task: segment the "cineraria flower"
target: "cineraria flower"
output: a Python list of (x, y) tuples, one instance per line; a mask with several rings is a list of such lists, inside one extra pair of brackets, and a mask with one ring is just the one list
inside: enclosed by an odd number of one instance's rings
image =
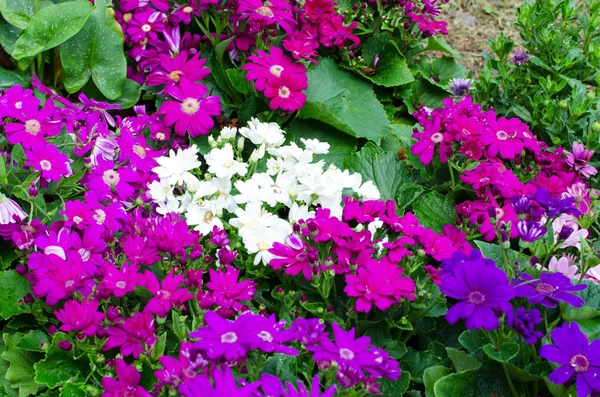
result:
[(573, 142), (572, 149), (572, 153), (565, 150), (564, 152), (567, 158), (567, 164), (582, 175), (588, 178), (592, 176), (597, 174), (597, 169), (594, 167), (588, 164), (593, 155), (594, 151), (592, 150), (586, 150), (584, 145), (578, 142)]
[[(569, 214), (575, 216), (581, 216), (581, 211), (577, 208), (574, 197), (552, 198), (549, 191), (540, 187), (536, 192), (534, 199), (537, 203), (545, 212), (548, 217), (553, 218), (560, 214)], [(535, 215), (540, 215), (544, 212), (538, 208)]]
[(356, 36), (350, 33), (353, 30), (358, 26), (358, 22), (354, 21), (347, 26), (343, 26), (344, 19), (344, 15), (336, 15), (328, 20), (327, 22), (320, 26), (320, 42), (325, 46), (329, 48), (335, 46), (340, 48), (344, 48), (348, 40), (352, 41), (355, 45), (360, 45), (360, 39)]
[(414, 155), (418, 155), (420, 162), (426, 165), (432, 161), (436, 144), (440, 144), (440, 148), (439, 153), (441, 162), (446, 164), (448, 157), (448, 151), (451, 150), (450, 142), (446, 142), (448, 136), (440, 131), (441, 123), (441, 118), (435, 118), (430, 126), (427, 126), (423, 132), (416, 132), (412, 134), (412, 138), (420, 139), (411, 146), (411, 151)]
[(241, 176), (247, 175), (248, 164), (241, 162), (235, 160), (235, 156), (232, 145), (230, 143), (226, 143), (221, 149), (217, 148), (212, 149), (209, 154), (205, 155), (205, 161), (209, 167), (208, 172), (215, 174), (217, 178), (225, 178), (230, 179), (237, 174)]
[(171, 149), (168, 157), (163, 156), (155, 159), (158, 164), (159, 165), (151, 170), (156, 173), (161, 180), (165, 180), (172, 185), (180, 185), (188, 181), (197, 179), (189, 171), (199, 168), (202, 164), (198, 157), (199, 148), (195, 145), (193, 145), (186, 149), (178, 149), (177, 152)]
[(146, 82), (146, 86), (155, 86), (165, 84), (168, 86), (178, 84), (183, 77), (193, 82), (202, 80), (210, 74), (210, 70), (204, 67), (207, 59), (199, 59), (201, 53), (197, 53), (188, 60), (188, 52), (184, 50), (173, 57), (166, 54), (159, 54), (160, 62), (160, 66), (152, 71), (147, 77)]
[(571, 323), (566, 323), (550, 332), (555, 345), (547, 344), (542, 346), (539, 353), (541, 357), (561, 365), (549, 374), (549, 380), (556, 384), (561, 384), (571, 382), (575, 376), (576, 382), (577, 397), (584, 397), (596, 395), (600, 389), (600, 340), (595, 340), (590, 344), (587, 337), (580, 329), (576, 322)]
[(262, 390), (265, 394), (265, 396), (274, 397), (333, 397), (337, 389), (337, 385), (333, 385), (323, 392), (320, 391), (320, 382), (318, 373), (314, 375), (310, 391), (309, 392), (301, 381), (297, 381), (297, 389), (290, 382), (286, 382), (286, 390), (284, 391), (281, 381), (275, 376), (265, 373), (261, 377), (260, 381)]
[(127, 365), (123, 359), (117, 357), (116, 362), (116, 371), (117, 379), (109, 377), (102, 377), (102, 386), (105, 390), (102, 395), (102, 397), (120, 397), (124, 396), (133, 397), (152, 397), (152, 395), (141, 386), (138, 385), (141, 377), (134, 365)]
[(0, 225), (6, 225), (16, 223), (23, 220), (28, 216), (16, 202), (11, 199), (0, 193)]
[(130, 185), (137, 183), (139, 179), (138, 174), (131, 168), (120, 167), (114, 170), (111, 164), (108, 168), (109, 169), (98, 166), (92, 168), (93, 173), (87, 185), (90, 190), (104, 197), (112, 197), (114, 194), (122, 200), (126, 200), (131, 199), (135, 192), (134, 187)]
[(268, 250), (275, 257), (269, 261), (269, 264), (275, 271), (285, 267), (285, 274), (295, 276), (302, 272), (304, 276), (307, 280), (312, 280), (313, 274), (313, 265), (318, 259), (318, 254), (314, 248), (307, 245), (301, 237), (296, 234), (290, 234), (286, 239), (286, 245), (277, 242), (273, 242), (273, 247)]
[(145, 286), (154, 296), (145, 306), (144, 311), (150, 314), (156, 314), (161, 318), (165, 318), (173, 306), (180, 307), (185, 302), (193, 298), (193, 295), (185, 288), (179, 288), (185, 278), (181, 275), (174, 276), (172, 269), (167, 276), (162, 280), (161, 287), (155, 275), (151, 271), (146, 271), (145, 275)]
[[(553, 272), (558, 272), (563, 274), (572, 280), (578, 280), (580, 276), (576, 273), (580, 270), (577, 265), (572, 264), (567, 256), (563, 256), (559, 259), (553, 256), (548, 264), (547, 269)], [(543, 270), (542, 266), (538, 263), (535, 267), (540, 270)]]
[(494, 158), (499, 154), (504, 159), (512, 160), (523, 151), (524, 146), (523, 139), (525, 133), (529, 134), (529, 128), (517, 118), (508, 119), (501, 117), (495, 120), (495, 114), (494, 117), (488, 117), (489, 129), (483, 132), (480, 138), (481, 143), (486, 147), (485, 153), (488, 158)]
[(151, 9), (133, 14), (133, 17), (128, 24), (127, 33), (131, 41), (137, 43), (145, 39), (148, 39), (154, 42), (158, 40), (158, 34), (164, 30), (163, 18), (164, 14), (155, 11)]
[(136, 136), (124, 130), (121, 130), (121, 136), (116, 139), (119, 149), (119, 157), (120, 161), (129, 160), (134, 169), (138, 169), (148, 173), (156, 164), (155, 157), (157, 157), (161, 152), (155, 150), (147, 145), (145, 137), (141, 136)]
[(232, 308), (237, 311), (241, 309), (240, 301), (250, 301), (255, 293), (256, 287), (256, 283), (250, 280), (238, 281), (240, 271), (233, 267), (227, 266), (224, 273), (221, 268), (219, 272), (209, 268), (210, 281), (206, 283), (206, 287), (211, 291), (211, 297), (217, 305), (223, 308)]
[(61, 179), (62, 176), (67, 176), (72, 172), (69, 165), (71, 161), (66, 155), (60, 152), (56, 146), (49, 144), (43, 144), (39, 145), (35, 145), (26, 151), (26, 159), (25, 166), (33, 166), (35, 170), (41, 172), (41, 177), (57, 182)]
[(105, 291), (110, 295), (117, 297), (123, 297), (128, 293), (134, 291), (137, 286), (143, 286), (143, 280), (142, 275), (138, 273), (139, 267), (138, 265), (129, 265), (125, 262), (119, 271), (113, 263), (105, 265), (104, 270), (104, 278), (100, 286), (101, 290)]
[(531, 57), (527, 55), (525, 51), (520, 49), (515, 49), (513, 53), (513, 55), (510, 59), (513, 64), (517, 66), (521, 66), (527, 62), (531, 59)]
[(53, 100), (50, 99), (46, 101), (42, 110), (38, 109), (40, 101), (34, 97), (21, 101), (21, 107), (19, 112), (12, 115), (20, 122), (9, 123), (3, 126), (8, 141), (14, 145), (20, 143), (26, 149), (39, 145), (44, 145), (46, 142), (44, 136), (53, 136), (59, 134), (62, 129), (62, 123), (51, 119), (55, 111)]
[(277, 123), (271, 122), (267, 123), (263, 122), (256, 118), (252, 117), (248, 123), (248, 127), (242, 127), (239, 129), (239, 133), (250, 140), (254, 144), (258, 146), (264, 144), (268, 147), (280, 147), (285, 141), (285, 133)]
[(517, 223), (517, 229), (519, 233), (521, 240), (527, 243), (533, 242), (543, 237), (546, 233), (546, 228), (540, 225), (534, 221), (528, 221), (522, 220)]
[(544, 334), (534, 329), (535, 325), (540, 324), (542, 320), (540, 313), (537, 309), (533, 308), (528, 312), (524, 307), (519, 307), (514, 314), (508, 311), (507, 321), (508, 325), (518, 334), (522, 336), (524, 341), (530, 344), (535, 344), (537, 340), (542, 338)]
[(250, 56), (247, 58), (249, 62), (242, 67), (243, 70), (248, 71), (245, 78), (249, 81), (254, 81), (254, 86), (257, 91), (264, 91), (268, 80), (273, 77), (279, 79), (284, 71), (287, 75), (292, 76), (294, 81), (298, 81), (298, 86), (306, 86), (308, 81), (306, 74), (306, 70), (305, 66), (298, 62), (293, 62), (289, 57), (285, 56), (280, 48), (275, 46), (271, 46), (269, 55), (263, 51), (256, 51), (257, 56)]
[(64, 307), (61, 309), (54, 312), (57, 319), (64, 324), (60, 326), (60, 330), (67, 332), (81, 331), (85, 336), (95, 336), (98, 324), (104, 319), (104, 314), (98, 311), (98, 302), (96, 299), (84, 300), (80, 303), (73, 300), (65, 302)]
[(105, 332), (109, 335), (105, 344), (102, 350), (110, 350), (119, 347), (120, 353), (124, 356), (132, 355), (136, 359), (149, 347), (153, 346), (156, 341), (156, 337), (154, 333), (154, 318), (148, 314), (136, 312), (132, 318), (126, 319), (121, 323), (117, 325), (109, 327)]
[(560, 273), (541, 273), (539, 281), (525, 273), (521, 273), (521, 277), (525, 281), (516, 284), (515, 288), (517, 296), (522, 297), (527, 297), (531, 304), (540, 304), (546, 307), (553, 308), (557, 306), (557, 302), (565, 302), (575, 307), (580, 307), (585, 303), (583, 299), (570, 293), (583, 290), (588, 286), (581, 284), (573, 285), (568, 277)]
[(293, 322), (289, 330), (294, 334), (294, 338), (303, 345), (310, 346), (319, 344), (322, 340), (327, 338), (329, 334), (325, 330), (326, 324), (319, 318), (306, 319), (300, 317)]
[(448, 89), (451, 94), (456, 97), (461, 97), (465, 96), (469, 94), (469, 90), (474, 80), (472, 79), (453, 78), (450, 82)]
[(444, 262), (444, 270), (450, 272), (443, 277), (440, 289), (443, 294), (461, 301), (451, 306), (446, 315), (446, 319), (452, 325), (460, 319), (465, 319), (465, 324), (468, 329), (478, 329), (482, 328), (489, 331), (496, 329), (500, 326), (496, 313), (512, 311), (512, 307), (509, 302), (515, 295), (515, 289), (508, 284), (507, 276), (502, 270), (487, 262), (479, 259), (464, 260), (464, 254), (456, 253), (453, 257), (454, 262), (450, 269), (446, 268), (446, 264), (451, 262)]
[(301, 109), (306, 101), (306, 95), (301, 91), (308, 88), (308, 83), (306, 79), (300, 78), (293, 74), (286, 72), (282, 72), (279, 78), (273, 77), (269, 78), (267, 81), (264, 92), (265, 96), (270, 99), (270, 108), (273, 110), (280, 108), (285, 111), (292, 112)]
[[(179, 392), (186, 397), (239, 397), (250, 397), (255, 395), (254, 393), (261, 383), (256, 382), (239, 387), (237, 385), (230, 368), (227, 367), (225, 370), (216, 369), (211, 374), (210, 378), (205, 373), (199, 376), (188, 380), (179, 387)], [(209, 381), (211, 377), (213, 381), (214, 385)]]
[(44, 255), (46, 260), (43, 266), (37, 268), (30, 274), (29, 279), (33, 283), (32, 290), (35, 296), (39, 298), (44, 297), (47, 305), (52, 306), (62, 299), (69, 297), (73, 291), (80, 291), (86, 298), (91, 292), (91, 288), (93, 281), (89, 280), (89, 275), (84, 271), (80, 255), (76, 253), (69, 253), (64, 259), (55, 254)]
[(162, 103), (157, 113), (164, 115), (164, 123), (168, 126), (175, 125), (174, 129), (177, 135), (184, 136), (187, 130), (192, 138), (207, 134), (214, 126), (214, 121), (211, 116), (217, 116), (221, 114), (221, 106), (219, 97), (214, 95), (206, 96), (209, 92), (205, 85), (192, 82), (186, 78), (182, 78), (177, 86), (171, 86), (166, 89), (166, 93), (176, 100), (168, 100)]

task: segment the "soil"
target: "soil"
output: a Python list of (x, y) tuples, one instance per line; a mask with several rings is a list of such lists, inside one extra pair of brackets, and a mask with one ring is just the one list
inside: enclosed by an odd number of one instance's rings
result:
[(448, 23), (449, 34), (445, 37), (446, 41), (457, 51), (461, 54), (462, 58), (459, 62), (469, 71), (473, 71), (473, 75), (476, 79), (485, 62), (482, 53), (491, 51), (487, 43), (489, 39), (494, 39), (502, 33), (514, 39), (518, 42), (519, 36), (513, 25), (517, 15), (517, 8), (524, 2), (520, 0), (450, 0), (441, 15)]

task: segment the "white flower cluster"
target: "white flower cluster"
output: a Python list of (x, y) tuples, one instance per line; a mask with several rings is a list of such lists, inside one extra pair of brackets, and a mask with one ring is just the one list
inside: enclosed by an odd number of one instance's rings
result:
[[(290, 233), (294, 222), (312, 217), (317, 206), (329, 208), (333, 215), (341, 216), (343, 190), (349, 189), (364, 199), (379, 199), (380, 194), (376, 186), (370, 181), (363, 183), (361, 175), (337, 168), (333, 165), (326, 166), (323, 160), (314, 162), (314, 155), (329, 153), (329, 144), (313, 139), (301, 139), (304, 149), (293, 142), (285, 146), (285, 132), (275, 123), (265, 123), (253, 118), (246, 127), (238, 129), (225, 127), (217, 140), (209, 138), (212, 150), (204, 156), (204, 163), (199, 159), (197, 146), (175, 152), (171, 150), (168, 156), (156, 158), (158, 166), (153, 169), (159, 179), (148, 185), (149, 194), (158, 206), (157, 212), (163, 214), (175, 212), (183, 214), (188, 223), (203, 234), (209, 234), (215, 226), (224, 229), (224, 222), (237, 229), (249, 254), (256, 254), (254, 262), (267, 264), (274, 257), (267, 251), (276, 242), (283, 242)], [(242, 158), (246, 139), (256, 146), (246, 163)], [(286, 207), (287, 219), (281, 218), (277, 213)], [(205, 163), (205, 173), (200, 170)], [(266, 169), (257, 173), (257, 168)]]

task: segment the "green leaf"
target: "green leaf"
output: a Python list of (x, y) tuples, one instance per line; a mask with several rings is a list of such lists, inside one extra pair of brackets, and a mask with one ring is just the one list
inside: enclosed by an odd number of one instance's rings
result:
[(10, 363), (10, 365), (6, 373), (5, 378), (10, 384), (12, 388), (19, 390), (19, 397), (25, 397), (30, 395), (34, 395), (43, 387), (34, 381), (34, 364), (40, 360), (43, 356), (38, 353), (22, 350), (14, 347), (23, 335), (22, 333), (16, 333), (14, 334), (3, 334), (3, 339), (7, 349), (1, 355), (2, 358)]
[(3, 48), (9, 55), (13, 52), (15, 44), (22, 30), (10, 24), (3, 19), (0, 19), (0, 44)]
[(48, 339), (46, 334), (39, 330), (33, 330), (25, 334), (22, 339), (17, 342), (16, 347), (23, 350), (39, 352), (45, 351), (41, 348), (41, 343), (48, 343)]
[(296, 357), (279, 354), (274, 354), (266, 363), (264, 368), (264, 372), (277, 376), (282, 382), (288, 381), (294, 385), (298, 379), (297, 376), (298, 371), (297, 366), (297, 361)]
[(16, 85), (19, 85), (23, 87), (27, 87), (31, 79), (30, 75), (26, 73), (16, 70), (7, 70), (0, 67), (0, 88), (5, 89), (10, 88)]
[(306, 93), (307, 100), (297, 117), (308, 119), (316, 119), (333, 126), (339, 130), (358, 138), (363, 137), (375, 142), (379, 143), (382, 137), (386, 135), (389, 130), (389, 122), (383, 107), (376, 97), (370, 84), (364, 81), (348, 72), (341, 70), (334, 61), (328, 58), (321, 58), (317, 67), (312, 68), (308, 71), (309, 87)]
[(403, 56), (402, 57), (393, 46), (388, 45), (385, 51), (380, 54), (380, 60), (379, 60), (374, 74), (369, 76), (365, 75), (363, 76), (374, 83), (374, 84), (386, 87), (394, 87), (399, 86), (413, 82), (414, 78)]
[(457, 217), (454, 203), (450, 197), (444, 196), (437, 192), (432, 192), (421, 196), (417, 201), (413, 203), (413, 210), (415, 215), (423, 226), (430, 228), (439, 233), (442, 231), (442, 227), (448, 224), (454, 224)]
[(362, 46), (362, 56), (367, 66), (373, 67), (375, 56), (383, 54), (385, 50), (389, 43), (389, 33), (385, 32), (383, 33), (378, 33), (374, 34), (366, 40)]
[(410, 205), (424, 192), (424, 188), (422, 186), (414, 184), (404, 184), (398, 189), (397, 193), (396, 202), (399, 209), (404, 209)]
[(466, 74), (464, 66), (457, 63), (454, 58), (448, 57), (442, 57), (434, 60), (431, 65), (429, 76), (423, 76), (434, 80), (438, 86), (446, 87), (451, 79), (456, 78), (464, 78)]
[(443, 366), (432, 366), (434, 367), (427, 368), (424, 372), (423, 379), (425, 386), (425, 391), (426, 397), (435, 397), (434, 388), (435, 383), (440, 379), (445, 376), (446, 376), (452, 372), (449, 369)]
[(461, 372), (471, 370), (479, 369), (482, 365), (480, 361), (468, 355), (468, 354), (461, 350), (451, 348), (447, 348), (448, 356), (452, 362), (457, 372)]
[(152, 357), (156, 360), (162, 356), (165, 350), (166, 343), (167, 337), (167, 332), (163, 332), (152, 349)]
[(479, 330), (467, 330), (462, 333), (459, 337), (459, 341), (461, 345), (467, 349), (471, 353), (475, 353), (490, 341), (485, 335), (483, 331)]
[(399, 160), (396, 154), (391, 152), (385, 152), (380, 148), (371, 143), (367, 143), (360, 152), (352, 154), (345, 159), (343, 164), (345, 169), (360, 173), (364, 182), (371, 180), (380, 190), (382, 200), (395, 199), (400, 190), (401, 186), (413, 183), (413, 179), (410, 174), (404, 162)]
[(86, 393), (82, 390), (81, 386), (83, 386), (83, 385), (71, 383), (66, 383), (60, 390), (60, 397), (85, 397)]
[(487, 354), (487, 356), (496, 361), (505, 363), (509, 362), (512, 358), (516, 357), (519, 352), (519, 344), (512, 342), (504, 342), (497, 351), (490, 342), (483, 347), (483, 351)]
[(450, 374), (439, 379), (434, 385), (434, 393), (435, 397), (475, 397), (477, 390), (476, 386), (477, 376), (477, 370), (470, 370), (463, 372)]
[(121, 27), (115, 19), (114, 12), (109, 12), (108, 6), (111, 2), (98, 0), (88, 20), (80, 31), (61, 45), (60, 54), (64, 70), (63, 82), (68, 92), (72, 93), (81, 89), (91, 77), (102, 94), (109, 99), (114, 100), (121, 96), (126, 79), (126, 73), (127, 63), (123, 49), (124, 37)]
[(246, 79), (246, 72), (239, 69), (234, 68), (232, 69), (226, 69), (226, 73), (234, 89), (243, 94), (248, 94), (251, 89), (251, 85)]
[[(0, 0), (0, 11), (5, 20), (12, 25), (20, 29), (25, 29), (28, 25), (35, 12), (34, 2), (30, 0)], [(51, 1), (45, 0), (38, 0), (38, 8), (41, 9), (53, 4)]]
[(411, 377), (411, 373), (404, 371), (400, 378), (394, 381), (387, 379), (383, 379), (380, 383), (380, 387), (381, 395), (388, 397), (393, 397), (402, 396), (403, 394), (408, 388), (410, 384)]
[(35, 371), (35, 381), (40, 384), (48, 386), (51, 389), (66, 383), (72, 383), (79, 379), (84, 379), (90, 373), (90, 363), (89, 358), (85, 356), (75, 359), (72, 351), (66, 351), (56, 346), (56, 342), (66, 338), (65, 334), (58, 333), (54, 335), (53, 344), (47, 352), (45, 359), (34, 365)]
[(0, 318), (7, 319), (22, 312), (19, 302), (26, 294), (30, 292), (30, 285), (28, 281), (13, 270), (9, 270), (0, 272)]
[(90, 82), (85, 86), (83, 90), (86, 95), (99, 101), (122, 105), (121, 106), (122, 109), (127, 109), (133, 107), (138, 102), (141, 95), (141, 86), (136, 82), (130, 79), (127, 79), (123, 88), (121, 96), (114, 100), (110, 100), (103, 95), (95, 85)]
[(13, 397), (18, 395), (17, 391), (10, 386), (10, 382), (6, 378), (6, 374), (9, 368), (10, 363), (1, 357), (1, 354), (6, 351), (6, 345), (3, 339), (4, 338), (0, 338), (0, 396), (4, 396), (4, 395), (8, 396)]
[(324, 155), (315, 155), (315, 161), (322, 159), (329, 164), (331, 163), (342, 168), (344, 159), (350, 154), (356, 152), (357, 140), (330, 126), (316, 120), (312, 120), (294, 119), (290, 126), (290, 131), (294, 136), (294, 140), (300, 147), (304, 146), (300, 138), (309, 139), (317, 139), (322, 142), (326, 142), (330, 144), (329, 154)]
[(448, 54), (457, 59), (461, 59), (461, 54), (451, 48), (449, 44), (443, 39), (437, 36), (429, 36), (427, 47), (423, 51), (440, 51)]
[(17, 162), (19, 169), (23, 167), (26, 160), (26, 158), (24, 150), (21, 144), (15, 144), (11, 152), (11, 158), (12, 160)]
[(41, 10), (35, 14), (17, 41), (12, 56), (18, 60), (34, 56), (48, 49), (56, 47), (77, 33), (83, 26), (89, 17), (94, 7), (88, 1), (82, 0), (52, 5)]
[(409, 348), (407, 353), (402, 357), (402, 361), (407, 363), (410, 367), (411, 376), (414, 381), (419, 383), (423, 383), (423, 378), (425, 370), (430, 367), (434, 366), (441, 365), (442, 362), (440, 358), (436, 356), (434, 352), (428, 350), (422, 351), (416, 351), (411, 348)]
[[(476, 240), (475, 243), (485, 258), (491, 259), (495, 261), (497, 266), (503, 267), (504, 261), (502, 252), (502, 248), (498, 245)], [(508, 248), (507, 253), (509, 261), (512, 264), (518, 260), (520, 256), (518, 252)], [(527, 259), (521, 259), (522, 261)]]

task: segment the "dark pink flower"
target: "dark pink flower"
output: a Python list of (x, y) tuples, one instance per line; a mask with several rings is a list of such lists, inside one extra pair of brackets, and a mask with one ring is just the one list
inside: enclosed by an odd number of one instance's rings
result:
[(578, 142), (573, 142), (572, 148), (572, 153), (565, 150), (564, 152), (567, 158), (567, 164), (580, 174), (588, 178), (592, 176), (597, 174), (597, 169), (591, 165), (588, 164), (592, 157), (594, 152), (593, 150), (586, 150), (584, 145)]
[(125, 262), (120, 269), (117, 269), (115, 265), (111, 263), (104, 267), (104, 278), (100, 286), (101, 290), (106, 291), (109, 296), (122, 297), (128, 293), (134, 291), (137, 286), (142, 286), (144, 285), (142, 274), (138, 273), (139, 267), (136, 265), (129, 265)]
[(358, 26), (358, 22), (354, 21), (347, 26), (343, 26), (344, 19), (344, 15), (337, 15), (328, 20), (326, 23), (320, 26), (320, 32), (321, 36), (320, 41), (324, 46), (329, 47), (336, 46), (341, 48), (345, 47), (348, 40), (352, 41), (356, 45), (360, 44), (360, 39), (356, 36), (349, 33)]
[(248, 57), (248, 62), (241, 69), (248, 71), (246, 78), (249, 81), (254, 81), (255, 88), (259, 91), (265, 90), (267, 82), (271, 77), (279, 78), (284, 71), (288, 74), (295, 76), (294, 80), (298, 81), (297, 85), (302, 86), (307, 85), (308, 81), (306, 74), (306, 68), (301, 63), (295, 62), (285, 55), (279, 47), (271, 46), (269, 55), (263, 51), (256, 51), (257, 55)]
[(103, 197), (111, 197), (116, 196), (122, 200), (129, 200), (133, 198), (135, 190), (131, 185), (138, 181), (138, 174), (130, 168), (122, 167), (115, 169), (111, 167), (107, 168), (97, 166), (92, 168), (93, 174), (91, 175), (87, 186), (89, 190)]
[(179, 288), (184, 280), (182, 275), (174, 276), (172, 269), (171, 272), (162, 280), (162, 287), (153, 273), (146, 271), (145, 276), (145, 286), (154, 296), (147, 304), (143, 311), (152, 314), (156, 314), (162, 318), (166, 317), (173, 306), (180, 307), (185, 302), (193, 298), (193, 295), (185, 288)]
[(4, 125), (4, 129), (8, 141), (13, 144), (22, 144), (24, 148), (31, 148), (37, 145), (42, 145), (46, 143), (44, 137), (58, 135), (62, 129), (62, 124), (60, 120), (55, 120), (53, 117), (55, 113), (55, 108), (52, 100), (47, 100), (41, 110), (38, 109), (40, 103), (38, 99), (34, 97), (29, 97), (21, 102), (20, 112), (14, 112), (13, 117), (20, 122), (15, 122)]
[(156, 341), (156, 337), (154, 334), (154, 320), (152, 316), (144, 313), (136, 312), (132, 318), (126, 319), (121, 323), (117, 325), (109, 327), (106, 332), (109, 336), (102, 350), (110, 350), (119, 347), (120, 353), (124, 356), (132, 355), (136, 360), (149, 347), (153, 346)]
[(207, 59), (199, 59), (201, 53), (197, 53), (190, 58), (187, 51), (182, 51), (174, 57), (164, 54), (159, 54), (160, 61), (160, 66), (149, 74), (146, 81), (146, 85), (151, 86), (155, 86), (165, 84), (168, 86), (178, 84), (182, 78), (195, 82), (203, 79), (210, 74), (210, 70), (204, 67)]
[(149, 8), (148, 10), (136, 13), (130, 21), (127, 30), (127, 34), (132, 42), (137, 43), (145, 39), (151, 40), (153, 42), (158, 40), (158, 33), (162, 32), (164, 28), (164, 24), (162, 20), (164, 14), (155, 11)]
[(206, 283), (207, 289), (211, 291), (211, 297), (217, 305), (223, 308), (232, 308), (238, 311), (241, 307), (240, 301), (250, 301), (255, 293), (256, 285), (253, 281), (249, 280), (238, 281), (240, 271), (232, 266), (226, 266), (224, 270), (216, 271), (209, 268), (210, 281)]
[(54, 311), (54, 313), (57, 319), (63, 323), (59, 329), (66, 332), (82, 331), (84, 335), (91, 336), (95, 336), (98, 324), (104, 319), (104, 314), (98, 311), (98, 302), (96, 299), (84, 300), (80, 303), (73, 300), (67, 301), (62, 309)]
[(57, 182), (64, 176), (68, 176), (72, 172), (69, 165), (71, 161), (66, 155), (60, 152), (56, 146), (49, 144), (36, 144), (26, 151), (27, 160), (25, 164), (27, 166), (33, 166), (35, 170), (41, 172), (41, 177), (47, 179)]
[(125, 396), (132, 397), (152, 397), (152, 395), (141, 386), (138, 385), (141, 377), (134, 365), (127, 365), (123, 359), (117, 357), (116, 362), (116, 369), (117, 379), (109, 377), (102, 377), (102, 385), (105, 390), (102, 395), (102, 397), (121, 397)]
[(313, 266), (318, 259), (318, 255), (316, 251), (313, 247), (307, 246), (303, 239), (299, 235), (292, 234), (287, 237), (285, 245), (278, 242), (273, 242), (273, 248), (268, 249), (275, 257), (268, 263), (275, 271), (285, 267), (285, 274), (295, 276), (302, 272), (304, 276), (307, 280), (312, 280), (313, 274)]
[(285, 32), (291, 33), (296, 21), (291, 13), (292, 7), (289, 2), (282, 0), (270, 0), (267, 4), (261, 0), (241, 0), (236, 11), (236, 19), (250, 18), (250, 24), (255, 25), (272, 26), (278, 23)]

